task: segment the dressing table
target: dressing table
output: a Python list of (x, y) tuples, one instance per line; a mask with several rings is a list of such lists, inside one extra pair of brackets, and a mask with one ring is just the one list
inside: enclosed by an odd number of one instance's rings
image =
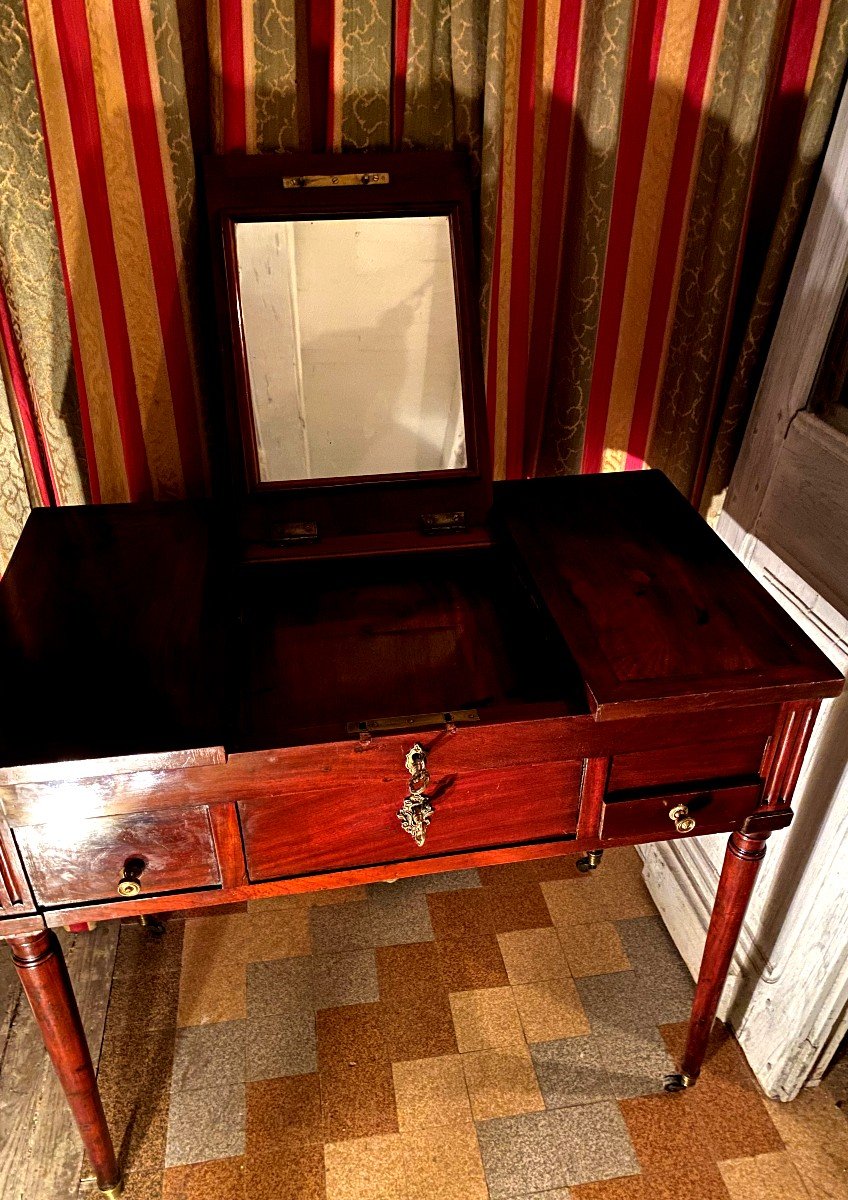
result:
[(842, 677), (658, 471), (491, 483), (475, 291), (471, 194), (461, 156), (425, 153), (404, 155), (228, 157), (207, 161), (205, 183), (230, 464), (228, 485), (211, 501), (33, 511), (0, 586), (0, 664), (4, 680), (0, 743), (0, 926), (105, 1195), (120, 1194), (120, 1172), (54, 928), (571, 852), (594, 870), (605, 848), (726, 831), (730, 836), (680, 1071), (666, 1081), (669, 1091), (694, 1085), (767, 837), (792, 820), (791, 799), (820, 700), (841, 691)]

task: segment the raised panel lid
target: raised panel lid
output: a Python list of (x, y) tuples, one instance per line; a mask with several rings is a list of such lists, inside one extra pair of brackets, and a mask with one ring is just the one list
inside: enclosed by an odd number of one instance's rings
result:
[(495, 485), (495, 511), (507, 528), (583, 674), (590, 706), (598, 719), (707, 709), (729, 704), (826, 697), (838, 694), (844, 682), (840, 673), (748, 571), (660, 471), (522, 481)]

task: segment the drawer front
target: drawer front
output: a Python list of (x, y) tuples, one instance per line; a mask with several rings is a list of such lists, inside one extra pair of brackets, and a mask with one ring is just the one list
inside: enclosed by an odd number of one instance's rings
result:
[(140, 896), (220, 885), (220, 877), (207, 807), (177, 810), (161, 810), (153, 813), (91, 818), (71, 825), (49, 824), (16, 829), (16, 837), (36, 899), (45, 907), (121, 898), (118, 888), (128, 862), (131, 876), (138, 878)]
[(408, 790), (409, 776), (399, 770), (388, 777), (372, 775), (356, 785), (273, 796), (239, 804), (249, 875), (253, 881), (449, 854), (458, 851), (555, 839), (575, 832), (583, 760), (474, 771), (439, 770), (431, 759), (431, 781), (426, 790), (434, 809), (422, 848), (402, 828), (397, 816)]
[[(600, 835), (604, 842), (672, 839), (737, 828), (756, 808), (761, 792), (761, 783), (754, 782), (731, 786), (648, 794), (618, 798), (608, 796), (602, 806)], [(677, 830), (672, 810), (686, 808), (681, 819), (694, 821), (694, 826), (684, 832)]]
[[(771, 725), (766, 729), (761, 729), (714, 741), (701, 739), (694, 735), (685, 744), (657, 749), (640, 750), (613, 756), (608, 784), (608, 790), (614, 792), (632, 789), (650, 789), (696, 781), (720, 779), (729, 780), (756, 776), (760, 770)], [(740, 713), (740, 721), (744, 721), (745, 715)]]

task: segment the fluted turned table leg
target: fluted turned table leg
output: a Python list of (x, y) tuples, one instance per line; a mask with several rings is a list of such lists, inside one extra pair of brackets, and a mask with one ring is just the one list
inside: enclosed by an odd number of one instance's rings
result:
[(54, 933), (45, 930), (8, 938), (15, 967), (40, 1029), (45, 1046), (69, 1103), (87, 1153), (94, 1167), (99, 1188), (110, 1198), (118, 1197), (122, 1191), (121, 1179), (97, 1084), (96, 1078), (78, 1008), (60, 946)]
[(687, 1040), (680, 1073), (668, 1076), (664, 1085), (667, 1091), (677, 1091), (694, 1085), (701, 1071), (718, 1006), (760, 864), (765, 854), (765, 842), (769, 832), (761, 832), (755, 836), (736, 831), (729, 839), (704, 950), (691, 1014)]

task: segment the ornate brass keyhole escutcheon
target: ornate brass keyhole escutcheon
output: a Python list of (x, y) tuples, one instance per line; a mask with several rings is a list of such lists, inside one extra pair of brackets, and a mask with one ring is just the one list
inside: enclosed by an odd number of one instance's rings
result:
[(125, 898), (131, 898), (139, 895), (141, 891), (140, 876), (146, 865), (143, 859), (136, 857), (130, 857), (125, 861), (122, 874), (117, 887), (118, 894)]
[(396, 815), (404, 831), (408, 833), (420, 848), (424, 845), (426, 834), (434, 809), (425, 790), (431, 778), (427, 769), (427, 753), (420, 744), (416, 743), (405, 756), (405, 766), (411, 777), (409, 791)]
[(690, 832), (694, 829), (696, 824), (695, 819), (690, 816), (687, 806), (683, 804), (678, 804), (669, 810), (669, 819), (673, 821), (677, 832), (682, 833), (686, 833)]

